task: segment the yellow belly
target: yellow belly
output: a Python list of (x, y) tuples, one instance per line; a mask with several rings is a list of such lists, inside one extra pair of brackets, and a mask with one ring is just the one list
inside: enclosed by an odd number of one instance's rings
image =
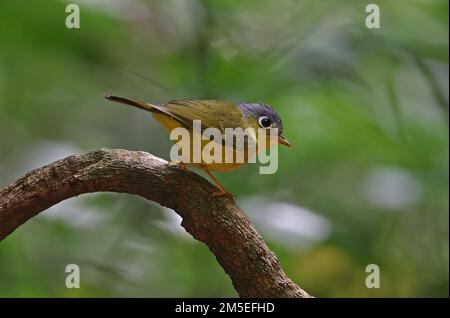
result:
[[(222, 163), (215, 162), (209, 163), (204, 162), (200, 155), (200, 162), (194, 164), (193, 151), (193, 142), (194, 134), (200, 134), (197, 132), (193, 132), (191, 128), (187, 127), (171, 117), (162, 113), (151, 113), (157, 121), (163, 125), (169, 134), (176, 128), (183, 128), (188, 129), (191, 137), (188, 141), (190, 150), (188, 156), (181, 153), (180, 156), (181, 161), (187, 163), (192, 166), (199, 168), (206, 167), (208, 170), (213, 171), (223, 172), (233, 170), (241, 166), (247, 162), (249, 158), (248, 154), (245, 150), (242, 155), (244, 159), (243, 162), (229, 163), (225, 163), (225, 146), (221, 146), (222, 148)], [(206, 145), (211, 142), (209, 140), (202, 140), (201, 145), (202, 151)], [(236, 158), (236, 152), (233, 148), (233, 158)], [(196, 136), (200, 138), (202, 136)]]

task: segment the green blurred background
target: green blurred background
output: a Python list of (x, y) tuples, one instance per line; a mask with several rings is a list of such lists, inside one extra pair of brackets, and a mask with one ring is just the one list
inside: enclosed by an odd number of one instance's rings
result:
[[(207, 98), (265, 102), (274, 106), (284, 119), (286, 137), (296, 145), (292, 150), (280, 148), (280, 167), (275, 175), (258, 175), (258, 165), (250, 165), (234, 172), (217, 175), (225, 187), (237, 195), (238, 204), (245, 209), (272, 250), (276, 253), (287, 275), (316, 297), (448, 297), (449, 249), (448, 47), (448, 1), (403, 0), (399, 1), (257, 1), (185, 1), (95, 0), (74, 1), (81, 9), (81, 29), (65, 28), (67, 1), (33, 1), (0, 0), (0, 188), (5, 186), (28, 171), (63, 157), (103, 147), (143, 150), (167, 159), (171, 144), (163, 129), (145, 113), (103, 100), (105, 92), (159, 103), (178, 98)], [(237, 296), (230, 281), (206, 246), (185, 232), (176, 213), (135, 196), (105, 193), (82, 196), (62, 202), (26, 223), (0, 244), (0, 296), (117, 297)], [(379, 4), (381, 11), (381, 29), (365, 28), (365, 6), (371, 2)], [(81, 269), (81, 289), (65, 288), (66, 264), (77, 263)], [(381, 289), (367, 289), (365, 283), (367, 264), (378, 264), (381, 271)]]

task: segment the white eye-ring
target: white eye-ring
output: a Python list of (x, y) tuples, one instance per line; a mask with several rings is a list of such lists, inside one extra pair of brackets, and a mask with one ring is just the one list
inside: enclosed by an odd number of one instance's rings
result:
[(261, 116), (260, 118), (259, 116), (259, 123), (260, 127), (265, 128), (269, 128), (271, 125), (271, 119), (270, 121), (269, 117), (265, 116)]

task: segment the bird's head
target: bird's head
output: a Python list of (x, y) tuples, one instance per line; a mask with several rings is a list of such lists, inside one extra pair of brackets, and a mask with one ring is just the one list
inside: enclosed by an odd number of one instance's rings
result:
[(240, 108), (247, 121), (251, 122), (253, 127), (258, 128), (267, 129), (267, 134), (271, 133), (270, 132), (269, 128), (277, 128), (278, 130), (277, 142), (281, 144), (290, 148), (293, 145), (283, 136), (283, 126), (282, 121), (279, 115), (273, 108), (266, 104), (258, 102), (259, 103), (237, 103)]

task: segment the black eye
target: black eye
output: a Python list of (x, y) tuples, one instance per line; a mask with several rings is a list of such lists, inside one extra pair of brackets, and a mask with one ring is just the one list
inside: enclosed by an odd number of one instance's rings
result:
[(262, 128), (267, 128), (271, 126), (271, 120), (266, 116), (261, 116), (259, 119), (259, 123)]

